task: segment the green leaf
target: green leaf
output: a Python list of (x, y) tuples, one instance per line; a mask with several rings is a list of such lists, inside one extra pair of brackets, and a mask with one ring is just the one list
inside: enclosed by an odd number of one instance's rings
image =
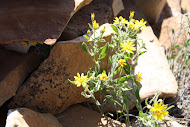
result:
[(172, 34), (174, 37), (175, 34), (174, 29), (172, 29)]
[(106, 42), (105, 39), (101, 39), (98, 41), (102, 42)]
[(100, 61), (105, 57), (108, 51), (109, 47), (109, 43), (106, 43), (106, 44), (103, 48), (100, 54), (100, 57), (97, 59)]
[(88, 24), (91, 29), (93, 29), (93, 28), (89, 22)]
[(108, 60), (112, 68), (112, 61), (110, 55), (108, 59)]
[(91, 39), (86, 35), (83, 36), (88, 40)]
[(118, 29), (115, 25), (112, 24), (111, 26), (114, 31), (118, 34), (119, 34)]
[(179, 45), (175, 45), (177, 46), (174, 46), (173, 50), (174, 48), (174, 50), (179, 47)]
[(81, 48), (85, 51), (89, 53), (89, 50), (87, 45), (84, 41), (81, 45)]
[(121, 77), (118, 81), (119, 84), (121, 84), (128, 80), (128, 78), (126, 77)]

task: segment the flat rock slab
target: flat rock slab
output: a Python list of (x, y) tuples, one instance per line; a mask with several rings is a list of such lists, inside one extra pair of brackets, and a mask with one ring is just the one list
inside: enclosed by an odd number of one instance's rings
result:
[(4, 127), (62, 127), (62, 126), (54, 116), (48, 113), (44, 114), (36, 112), (30, 109), (24, 108), (21, 108), (17, 109), (13, 109), (9, 110), (6, 122), (6, 126)]
[(0, 15), (1, 13), (0, 22), (0, 30), (1, 28), (0, 37), (0, 44), (5, 44), (10, 43), (16, 41), (20, 42), (24, 41), (35, 42), (44, 42), (47, 44), (53, 44), (57, 41), (56, 40), (61, 34), (67, 23), (70, 19), (74, 13), (86, 4), (88, 4), (93, 0), (48, 0), (44, 1), (34, 0), (18, 0), (20, 1), (14, 0), (1, 0), (0, 5)]
[(151, 97), (158, 93), (160, 93), (162, 97), (172, 97), (176, 95), (177, 93), (178, 86), (174, 76), (171, 70), (164, 52), (160, 46), (158, 40), (154, 34), (151, 27), (149, 26), (138, 35), (143, 41), (145, 43), (147, 50), (147, 52), (140, 56), (138, 60), (137, 66), (135, 68), (135, 73), (141, 72), (143, 80), (140, 82), (142, 86), (142, 87), (140, 90), (140, 96), (142, 100), (146, 99), (147, 97)]
[(70, 107), (65, 111), (62, 113), (56, 116), (56, 117), (60, 123), (63, 127), (127, 127), (127, 125), (118, 121), (112, 119), (101, 115), (101, 114), (95, 111), (93, 111), (85, 107), (78, 104)]
[(25, 55), (8, 51), (2, 48), (0, 48), (0, 70), (1, 70), (0, 77), (0, 106), (6, 101), (16, 94), (16, 92), (18, 88), (28, 75), (30, 73), (39, 65), (41, 61), (40, 58), (41, 56), (37, 54), (33, 53), (25, 54)]

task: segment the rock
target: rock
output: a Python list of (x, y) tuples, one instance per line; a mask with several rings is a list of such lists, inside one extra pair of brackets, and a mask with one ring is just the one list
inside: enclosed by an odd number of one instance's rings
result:
[(39, 113), (34, 111), (30, 109), (24, 108), (20, 108), (18, 109), (10, 109), (8, 112), (7, 120), (6, 121), (6, 126), (4, 127), (16, 127), (14, 126), (19, 127), (62, 127), (62, 126), (54, 116), (48, 113), (46, 114)]
[(162, 10), (164, 7), (166, 3), (166, 0), (135, 0), (136, 5), (140, 8), (141, 8), (142, 11), (146, 18), (150, 24), (154, 24), (157, 23), (158, 20), (162, 11)]
[[(162, 22), (160, 34), (159, 38), (159, 42), (167, 49), (171, 46), (171, 42), (172, 43), (177, 45), (178, 44), (184, 43), (187, 39), (189, 37), (188, 32), (189, 31), (185, 30), (188, 25), (188, 21), (187, 17), (183, 15), (178, 15), (180, 16), (171, 17), (167, 19), (166, 19)], [(172, 33), (172, 29), (174, 29), (174, 35)], [(175, 40), (174, 42), (174, 37), (175, 35)]]
[[(74, 40), (61, 42), (56, 44), (51, 51), (50, 55), (39, 67), (31, 76), (26, 83), (21, 86), (17, 92), (17, 94), (12, 100), (8, 108), (26, 107), (41, 112), (48, 112), (52, 114), (58, 114), (64, 111), (68, 107), (73, 104), (83, 102), (88, 100), (81, 95), (82, 88), (77, 88), (74, 84), (69, 83), (68, 79), (73, 80), (77, 72), (82, 73), (86, 73), (90, 67), (93, 67), (94, 63), (88, 53), (85, 52), (81, 47), (81, 42), (86, 41), (83, 36)], [(109, 24), (105, 24), (100, 27), (101, 30), (106, 25), (106, 30), (103, 36), (104, 36), (107, 41), (110, 41), (110, 36), (113, 31)], [(102, 63), (102, 68), (107, 68), (107, 59)]]
[(0, 61), (1, 59), (0, 68), (1, 71), (0, 76), (0, 106), (6, 101), (15, 95), (18, 88), (22, 83), (24, 81), (28, 74), (32, 72), (34, 68), (35, 68), (39, 65), (41, 61), (40, 59), (40, 55), (36, 54), (31, 52), (31, 53), (25, 55), (12, 52), (6, 50), (2, 48), (0, 48)]
[(43, 42), (50, 45), (53, 45), (61, 34), (70, 19), (75, 12), (85, 5), (90, 3), (93, 0), (53, 0), (55, 1), (48, 0), (44, 1), (32, 0), (25, 1), (25, 0), (16, 1), (16, 0), (9, 2), (11, 1), (9, 1), (4, 0), (0, 2), (0, 10), (1, 14), (0, 21), (0, 30), (1, 28), (0, 37), (0, 44), (5, 44), (17, 41), (20, 42), (24, 41), (33, 42)]
[(29, 50), (32, 45), (32, 43), (28, 43), (30, 44), (26, 46), (22, 46), (24, 45), (20, 42), (15, 42), (11, 43), (2, 45), (4, 47), (8, 50), (13, 51), (20, 53), (28, 53)]
[(150, 26), (149, 26), (139, 34), (139, 38), (143, 39), (144, 44), (145, 43), (147, 50), (147, 52), (140, 56), (138, 60), (137, 66), (135, 68), (135, 73), (137, 74), (138, 72), (142, 73), (142, 77), (144, 79), (140, 82), (142, 86), (142, 87), (140, 90), (140, 96), (142, 100), (152, 97), (159, 92), (162, 97), (174, 97), (177, 93), (178, 86), (174, 76), (171, 71), (168, 62), (164, 53), (161, 47), (160, 47), (158, 39), (157, 39), (152, 30)]
[(118, 121), (112, 119), (105, 116), (103, 116), (99, 113), (95, 111), (93, 111), (85, 107), (78, 104), (70, 107), (65, 111), (62, 113), (56, 116), (56, 117), (60, 123), (63, 127), (67, 127), (71, 126), (76, 127), (127, 127), (127, 125)]
[(173, 16), (177, 16), (177, 15), (181, 14), (181, 8), (180, 4), (181, 0), (167, 0), (167, 2), (171, 10), (171, 12)]
[(112, 1), (114, 0), (103, 0), (105, 1), (99, 0), (95, 0), (88, 5), (79, 10), (71, 19), (63, 32), (59, 40), (71, 40), (78, 37), (83, 35), (86, 34), (86, 33), (89, 28), (88, 23), (91, 23), (91, 13), (95, 13), (95, 19), (99, 24), (100, 25), (107, 23), (113, 22), (112, 21), (113, 18), (112, 13)]
[(184, 13), (185, 12), (187, 12), (190, 16), (190, 1), (188, 0), (181, 0), (181, 7)]

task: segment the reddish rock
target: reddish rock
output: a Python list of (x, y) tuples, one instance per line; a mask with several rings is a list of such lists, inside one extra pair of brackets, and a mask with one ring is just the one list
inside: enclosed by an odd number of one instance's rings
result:
[(10, 43), (14, 41), (23, 42), (21, 41), (38, 42), (47, 42), (47, 39), (49, 39), (47, 44), (51, 45), (55, 43), (55, 41), (61, 34), (70, 19), (75, 12), (85, 5), (90, 3), (93, 0), (53, 0), (55, 1), (48, 0), (44, 1), (34, 0), (18, 0), (20, 1), (14, 0), (2, 0), (0, 3), (0, 10), (1, 14), (0, 21), (0, 30), (1, 28), (0, 37), (0, 44), (5, 44)]
[(16, 94), (16, 92), (18, 88), (22, 83), (28, 75), (28, 74), (32, 72), (34, 68), (35, 68), (39, 65), (41, 61), (40, 58), (41, 56), (37, 54), (33, 53), (30, 53), (25, 55), (12, 52), (0, 48), (0, 61), (1, 59), (0, 66), (0, 71), (1, 69), (0, 78), (0, 106), (6, 101)]

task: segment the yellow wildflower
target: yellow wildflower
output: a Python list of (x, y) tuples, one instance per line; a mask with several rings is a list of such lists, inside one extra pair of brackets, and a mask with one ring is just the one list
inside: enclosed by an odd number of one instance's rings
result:
[(113, 24), (118, 24), (118, 26), (120, 22), (118, 17), (115, 17), (115, 20), (112, 21), (114, 21)]
[(105, 32), (105, 27), (100, 31), (103, 33)]
[(109, 78), (108, 77), (105, 72), (102, 72), (101, 77), (100, 75), (100, 79), (103, 81), (105, 81)]
[(119, 18), (117, 17), (116, 16), (114, 21), (113, 19), (114, 23), (112, 24), (124, 25), (128, 23), (128, 20), (127, 20), (121, 16)]
[(23, 47), (24, 46), (28, 46), (28, 43), (26, 42), (22, 42)]
[(152, 112), (152, 116), (157, 120), (158, 120), (162, 121), (164, 118), (164, 116), (168, 116), (168, 111), (164, 110), (167, 109), (167, 105), (166, 107), (163, 103), (162, 105), (162, 102), (158, 102), (160, 103), (156, 102), (155, 104), (154, 102), (154, 107), (150, 107), (150, 112)]
[[(79, 73), (77, 73), (77, 76), (74, 76), (75, 80), (74, 82), (77, 85), (77, 87), (80, 87), (81, 85), (82, 84), (83, 87), (85, 87), (88, 81), (87, 80), (88, 79), (87, 76), (84, 76), (84, 73), (81, 74), (81, 77)], [(77, 77), (78, 76), (78, 77)]]
[(98, 22), (97, 24), (95, 19), (93, 22), (93, 27), (95, 30), (99, 28), (99, 24)]
[(124, 40), (124, 43), (121, 43), (121, 51), (126, 51), (128, 53), (132, 53), (133, 55), (133, 51), (137, 50), (136, 49), (135, 46), (134, 48), (135, 44), (132, 44), (134, 43), (128, 40), (126, 43)]
[(130, 18), (133, 18), (134, 16), (135, 11), (134, 13), (134, 11), (130, 11)]
[(94, 13), (91, 13), (91, 19), (93, 22), (95, 15)]
[(142, 79), (142, 73), (138, 73), (136, 80), (138, 82), (140, 82)]
[(141, 30), (143, 30), (147, 27), (146, 26), (145, 24), (148, 22), (144, 21), (144, 19), (142, 19), (141, 21), (140, 19), (139, 25), (141, 26)]
[(125, 65), (126, 65), (125, 61), (126, 63), (125, 59), (121, 59), (116, 61), (123, 67)]

